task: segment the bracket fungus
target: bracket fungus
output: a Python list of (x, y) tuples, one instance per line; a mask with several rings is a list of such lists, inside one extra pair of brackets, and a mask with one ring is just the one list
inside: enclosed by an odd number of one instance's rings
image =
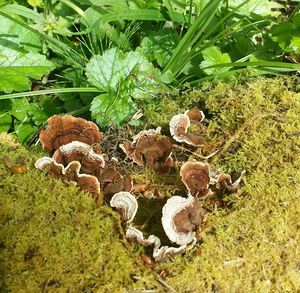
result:
[(148, 165), (156, 171), (162, 173), (167, 173), (174, 164), (172, 157), (172, 150), (173, 146), (169, 139), (160, 133), (161, 128), (159, 126), (156, 130), (150, 129), (151, 130), (142, 131), (133, 137), (133, 141), (131, 143), (127, 142), (120, 144), (120, 147), (128, 157), (132, 159), (134, 163), (135, 163), (141, 166)]
[(143, 233), (139, 230), (131, 226), (129, 226), (126, 231), (126, 238), (130, 240), (131, 241), (136, 241), (140, 244), (146, 247), (152, 246), (153, 248), (153, 257), (156, 262), (158, 262), (162, 261), (167, 258), (183, 252), (193, 248), (196, 243), (196, 238), (194, 238), (192, 242), (190, 244), (177, 247), (163, 246), (161, 246), (161, 242), (159, 238), (158, 237), (154, 235), (150, 235), (147, 239), (145, 239)]
[(200, 198), (202, 198), (206, 196), (210, 193), (209, 185), (210, 181), (210, 175), (209, 166), (207, 163), (197, 162), (192, 162), (188, 161), (181, 166), (180, 173), (181, 179), (184, 184), (189, 192), (192, 194), (190, 195), (196, 196)]
[(138, 208), (138, 204), (136, 199), (131, 193), (127, 192), (119, 192), (115, 194), (114, 194), (110, 201), (110, 206), (116, 208), (121, 214), (122, 221), (126, 223), (126, 224), (130, 224), (133, 220), (137, 212)]
[(203, 112), (199, 110), (195, 109), (191, 109), (193, 110), (188, 110), (183, 114), (178, 114), (173, 116), (170, 121), (169, 126), (170, 132), (173, 139), (179, 142), (184, 142), (190, 145), (197, 146), (203, 146), (205, 142), (204, 138), (198, 133), (192, 132), (188, 132), (189, 127), (190, 129), (191, 121), (198, 124), (202, 122), (204, 120), (205, 116)]
[(175, 196), (171, 197), (163, 207), (161, 220), (163, 228), (170, 241), (176, 243), (180, 247), (161, 246), (161, 241), (156, 235), (150, 235), (146, 240), (144, 237), (143, 232), (133, 226), (132, 223), (137, 212), (138, 208), (138, 203), (134, 196), (128, 192), (119, 192), (113, 196), (110, 202), (110, 206), (117, 208), (121, 214), (122, 221), (126, 223), (126, 238), (131, 241), (135, 241), (144, 246), (153, 246), (153, 256), (156, 261), (161, 261), (166, 258), (185, 251), (193, 247), (197, 240), (195, 236), (195, 231), (200, 224), (202, 224), (205, 219), (206, 212), (202, 207), (198, 200), (190, 195), (186, 198)]
[[(184, 184), (191, 195), (199, 198), (203, 198), (215, 192), (219, 192), (225, 190), (232, 192), (236, 191), (238, 188), (245, 171), (242, 171), (239, 177), (236, 181), (232, 182), (232, 179), (230, 175), (225, 173), (220, 173), (216, 171), (210, 171), (209, 164), (195, 161), (189, 161), (184, 163), (181, 167), (180, 172), (181, 179)], [(213, 191), (212, 191), (210, 186), (214, 185)]]
[(90, 145), (97, 144), (100, 142), (101, 137), (101, 133), (95, 123), (86, 120), (81, 118), (74, 117), (70, 115), (58, 116), (60, 115), (54, 115), (48, 119), (48, 127), (44, 130), (41, 131), (39, 138), (44, 150), (45, 150), (51, 153), (56, 150), (61, 146), (74, 141), (78, 141), (86, 143)]
[(66, 165), (73, 161), (79, 161), (81, 164), (81, 172), (93, 175), (99, 178), (101, 171), (105, 166), (105, 156), (99, 153), (99, 151), (95, 145), (89, 145), (85, 143), (77, 141), (73, 141), (59, 147), (54, 153), (52, 157), (58, 164)]
[(166, 234), (171, 241), (179, 245), (186, 245), (195, 242), (195, 231), (200, 224), (202, 224), (205, 218), (206, 211), (202, 208), (200, 203), (198, 199), (194, 197), (190, 195), (186, 198), (179, 196), (174, 196), (168, 199), (162, 210), (162, 224)]
[(100, 184), (98, 180), (95, 176), (87, 174), (80, 174), (81, 164), (77, 161), (73, 161), (69, 163), (66, 167), (63, 165), (56, 162), (53, 158), (47, 157), (42, 157), (35, 162), (35, 168), (48, 172), (56, 178), (60, 178), (64, 181), (72, 182), (82, 189), (91, 192), (94, 198), (98, 198), (100, 194)]

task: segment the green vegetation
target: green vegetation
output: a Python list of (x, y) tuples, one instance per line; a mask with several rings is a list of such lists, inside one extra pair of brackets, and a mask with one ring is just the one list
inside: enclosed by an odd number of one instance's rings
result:
[[(13, 175), (0, 157), (1, 244), (0, 248), (2, 292), (109, 292), (142, 292), (146, 290), (157, 292), (194, 292), (298, 292), (300, 288), (300, 234), (299, 229), (300, 207), (299, 197), (300, 189), (300, 136), (300, 95), (298, 78), (246, 78), (239, 81), (206, 83), (197, 89), (188, 89), (181, 95), (168, 93), (148, 104), (145, 109), (145, 123), (149, 126), (162, 126), (165, 130), (170, 117), (190, 107), (198, 107), (205, 110), (208, 142), (206, 148), (196, 150), (191, 156), (210, 153), (216, 149), (221, 150), (208, 161), (213, 167), (233, 172), (244, 169), (248, 172), (238, 194), (224, 194), (225, 207), (213, 209), (204, 228), (199, 234), (201, 239), (193, 250), (149, 268), (140, 259), (149, 252), (139, 245), (126, 242), (122, 235), (118, 214), (105, 205), (97, 206), (89, 195), (59, 181), (47, 177), (32, 166), (36, 158), (43, 155), (38, 148), (25, 148), (20, 145), (15, 145), (2, 136), (0, 142), (0, 153), (29, 166), (29, 172)], [(144, 169), (139, 169), (141, 176)]]
[(0, 2), (0, 130), (12, 132), (23, 142), (32, 142), (31, 137), (46, 121), (53, 114), (71, 113), (93, 119), (102, 127), (125, 124), (138, 125), (140, 121), (131, 121), (131, 117), (139, 110), (144, 110), (144, 104), (150, 104), (166, 86), (176, 86), (180, 91), (187, 82), (195, 86), (206, 80), (230, 80), (236, 78), (246, 70), (249, 77), (264, 74), (274, 75), (299, 71), (299, 6), (296, 1), (285, 1), (253, 0), (241, 1), (231, 0), (193, 1), (181, 0), (177, 1), (159, 0), (147, 1), (123, 0), (93, 1), (46, 0), (32, 1), (11, 0)]

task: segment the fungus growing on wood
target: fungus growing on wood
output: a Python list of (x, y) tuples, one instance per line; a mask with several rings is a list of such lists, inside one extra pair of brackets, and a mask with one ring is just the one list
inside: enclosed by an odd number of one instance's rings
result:
[(69, 164), (70, 162), (75, 161), (79, 161), (81, 165), (81, 172), (84, 173), (96, 176), (98, 178), (99, 178), (103, 168), (105, 167), (105, 159), (104, 155), (100, 154), (98, 149), (96, 145), (89, 145), (85, 143), (77, 141), (73, 141), (59, 147), (54, 153), (52, 157), (56, 162), (65, 166)]
[(130, 158), (137, 164), (141, 166), (145, 165), (149, 166), (156, 171), (162, 173), (167, 173), (174, 164), (172, 157), (172, 148), (173, 146), (169, 139), (160, 133), (160, 129), (159, 126), (156, 130), (150, 129), (152, 130), (142, 131), (140, 133), (133, 137), (133, 143), (125, 142), (119, 145), (121, 148), (129, 158)]
[(180, 173), (181, 179), (184, 184), (188, 190), (191, 194), (191, 195), (196, 196), (200, 198), (204, 197), (209, 194), (210, 191), (209, 186), (210, 180), (210, 176), (209, 165), (206, 163), (196, 162), (192, 162), (188, 161), (181, 166)]
[(203, 146), (205, 142), (204, 138), (198, 133), (192, 132), (188, 132), (189, 127), (190, 129), (191, 121), (198, 123), (202, 122), (204, 118), (205, 117), (203, 112), (199, 110), (195, 109), (194, 109), (186, 111), (184, 114), (178, 114), (172, 117), (169, 124), (170, 130), (171, 136), (172, 134), (173, 139), (179, 142), (184, 142), (191, 145), (196, 146)]
[(232, 179), (230, 175), (225, 173), (221, 173), (216, 176), (216, 178), (212, 178), (211, 182), (215, 183), (216, 189), (221, 190), (227, 190), (231, 192), (235, 192), (238, 188), (241, 181), (243, 177), (246, 172), (247, 171), (243, 170), (238, 178), (233, 182), (232, 183)]
[(80, 188), (84, 190), (88, 191), (92, 194), (94, 198), (98, 199), (100, 192), (100, 183), (96, 177), (88, 174), (81, 174), (80, 172), (81, 166), (80, 162), (76, 161), (72, 161), (65, 167), (61, 164), (57, 163), (53, 158), (47, 157), (42, 157), (35, 162), (35, 167), (38, 169), (43, 170), (55, 177), (65, 181), (73, 183)]
[(114, 194), (110, 201), (110, 206), (111, 206), (117, 209), (121, 214), (122, 221), (126, 223), (126, 224), (130, 224), (133, 220), (137, 212), (138, 206), (138, 204), (136, 198), (131, 193), (127, 192), (119, 192), (115, 194)]
[[(131, 241), (136, 241), (142, 245), (147, 247), (149, 246), (153, 247), (153, 257), (156, 262), (161, 261), (176, 254), (181, 253), (193, 247), (197, 241), (194, 232), (199, 224), (203, 221), (205, 212), (202, 208), (196, 201), (196, 199), (190, 196), (188, 198), (184, 198), (176, 196), (168, 200), (163, 210), (163, 215), (162, 219), (163, 227), (171, 241), (181, 245), (177, 247), (161, 246), (161, 241), (156, 235), (151, 235), (146, 239), (145, 239), (142, 231), (132, 226), (133, 221), (138, 209), (138, 204), (134, 196), (128, 192), (119, 192), (113, 196), (110, 202), (110, 206), (117, 208), (121, 215), (122, 220), (126, 225), (126, 238)], [(181, 223), (185, 221), (194, 221), (193, 227), (187, 232), (177, 231), (176, 228), (178, 221)], [(176, 215), (187, 208), (189, 218), (180, 216), (181, 217), (180, 222), (176, 217)], [(169, 237), (170, 234), (169, 229), (177, 235), (175, 241)], [(179, 224), (180, 228), (181, 230), (181, 224)], [(176, 222), (174, 224), (174, 218)], [(176, 232), (173, 231), (174, 228)]]
[(79, 141), (91, 145), (99, 143), (101, 138), (101, 133), (95, 123), (86, 120), (81, 118), (74, 117), (70, 115), (58, 116), (60, 115), (54, 115), (48, 119), (48, 127), (40, 132), (40, 141), (43, 147), (43, 149), (51, 153), (57, 149), (61, 146), (69, 143), (73, 141)]
[(190, 195), (189, 194), (188, 198), (178, 196), (174, 196), (168, 199), (162, 210), (162, 224), (165, 232), (169, 239), (173, 242), (179, 245), (185, 245), (190, 243), (194, 241), (195, 236), (195, 232), (198, 226), (203, 223), (206, 212), (202, 207), (198, 199)]

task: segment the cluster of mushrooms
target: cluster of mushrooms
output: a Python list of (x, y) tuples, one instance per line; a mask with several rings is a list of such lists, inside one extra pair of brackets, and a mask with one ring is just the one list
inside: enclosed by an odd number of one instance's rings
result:
[[(152, 234), (146, 238), (142, 232), (134, 226), (134, 219), (138, 210), (138, 202), (134, 193), (139, 192), (131, 176), (122, 174), (117, 165), (118, 159), (102, 153), (99, 145), (102, 135), (96, 124), (81, 118), (76, 118), (69, 115), (61, 116), (55, 115), (48, 119), (48, 127), (40, 132), (40, 141), (44, 149), (50, 153), (53, 157), (43, 157), (37, 160), (35, 164), (36, 168), (43, 170), (52, 175), (91, 193), (96, 200), (102, 197), (108, 197), (111, 206), (119, 210), (124, 226), (127, 240), (136, 241), (144, 246), (153, 246), (153, 257), (155, 261), (159, 261), (192, 248), (196, 243), (196, 232), (198, 228), (205, 220), (207, 213), (202, 204), (203, 199), (220, 190), (234, 191), (238, 188), (243, 172), (237, 180), (233, 183), (230, 175), (210, 170), (209, 164), (197, 161), (188, 161), (183, 163), (179, 172), (181, 180), (186, 189), (186, 197), (176, 195), (169, 198), (163, 207), (161, 220), (164, 231), (169, 240), (178, 246), (162, 246), (160, 238)], [(168, 173), (176, 165), (172, 154), (173, 144), (170, 138), (161, 134), (161, 129), (159, 128), (142, 131), (133, 137), (133, 142), (125, 141), (119, 145), (129, 159), (138, 165), (147, 166), (162, 175)], [(204, 118), (204, 113), (196, 108), (174, 116), (170, 122), (170, 132), (173, 139), (195, 147), (203, 146), (205, 141), (201, 134), (203, 131), (201, 122)]]

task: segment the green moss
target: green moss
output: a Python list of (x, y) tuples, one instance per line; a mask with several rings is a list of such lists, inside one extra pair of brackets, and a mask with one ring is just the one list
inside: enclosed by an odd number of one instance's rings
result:
[[(207, 148), (195, 150), (198, 154), (220, 149), (209, 161), (213, 167), (226, 171), (247, 170), (240, 194), (225, 194), (228, 207), (214, 210), (210, 213), (205, 229), (200, 233), (201, 239), (194, 249), (181, 256), (177, 256), (157, 265), (152, 269), (144, 267), (140, 259), (146, 251), (139, 245), (126, 243), (120, 232), (119, 216), (106, 205), (97, 206), (89, 195), (59, 181), (51, 179), (35, 169), (32, 165), (37, 156), (42, 156), (39, 150), (13, 146), (2, 140), (0, 147), (1, 153), (26, 162), (31, 167), (25, 174), (12, 174), (0, 159), (1, 242), (0, 247), (2, 286), (3, 292), (123, 292), (152, 289), (156, 292), (168, 291), (167, 284), (179, 292), (296, 292), (300, 290), (300, 231), (299, 227), (300, 211), (300, 137), (289, 135), (300, 132), (300, 100), (296, 80), (289, 78), (278, 78), (274, 79), (258, 78), (242, 83), (226, 83), (204, 84), (201, 88), (188, 90), (181, 96), (173, 95), (165, 96), (155, 105), (149, 105), (145, 111), (146, 125), (163, 126), (166, 132), (170, 116), (192, 107), (201, 107), (207, 116), (206, 124)], [(146, 170), (144, 175), (140, 168), (135, 175), (138, 182), (151, 181), (158, 185), (163, 184), (162, 178)], [(166, 178), (167, 185), (177, 180), (175, 174)], [(165, 284), (158, 281), (158, 274), (162, 274)], [(151, 222), (146, 224), (151, 229)]]

